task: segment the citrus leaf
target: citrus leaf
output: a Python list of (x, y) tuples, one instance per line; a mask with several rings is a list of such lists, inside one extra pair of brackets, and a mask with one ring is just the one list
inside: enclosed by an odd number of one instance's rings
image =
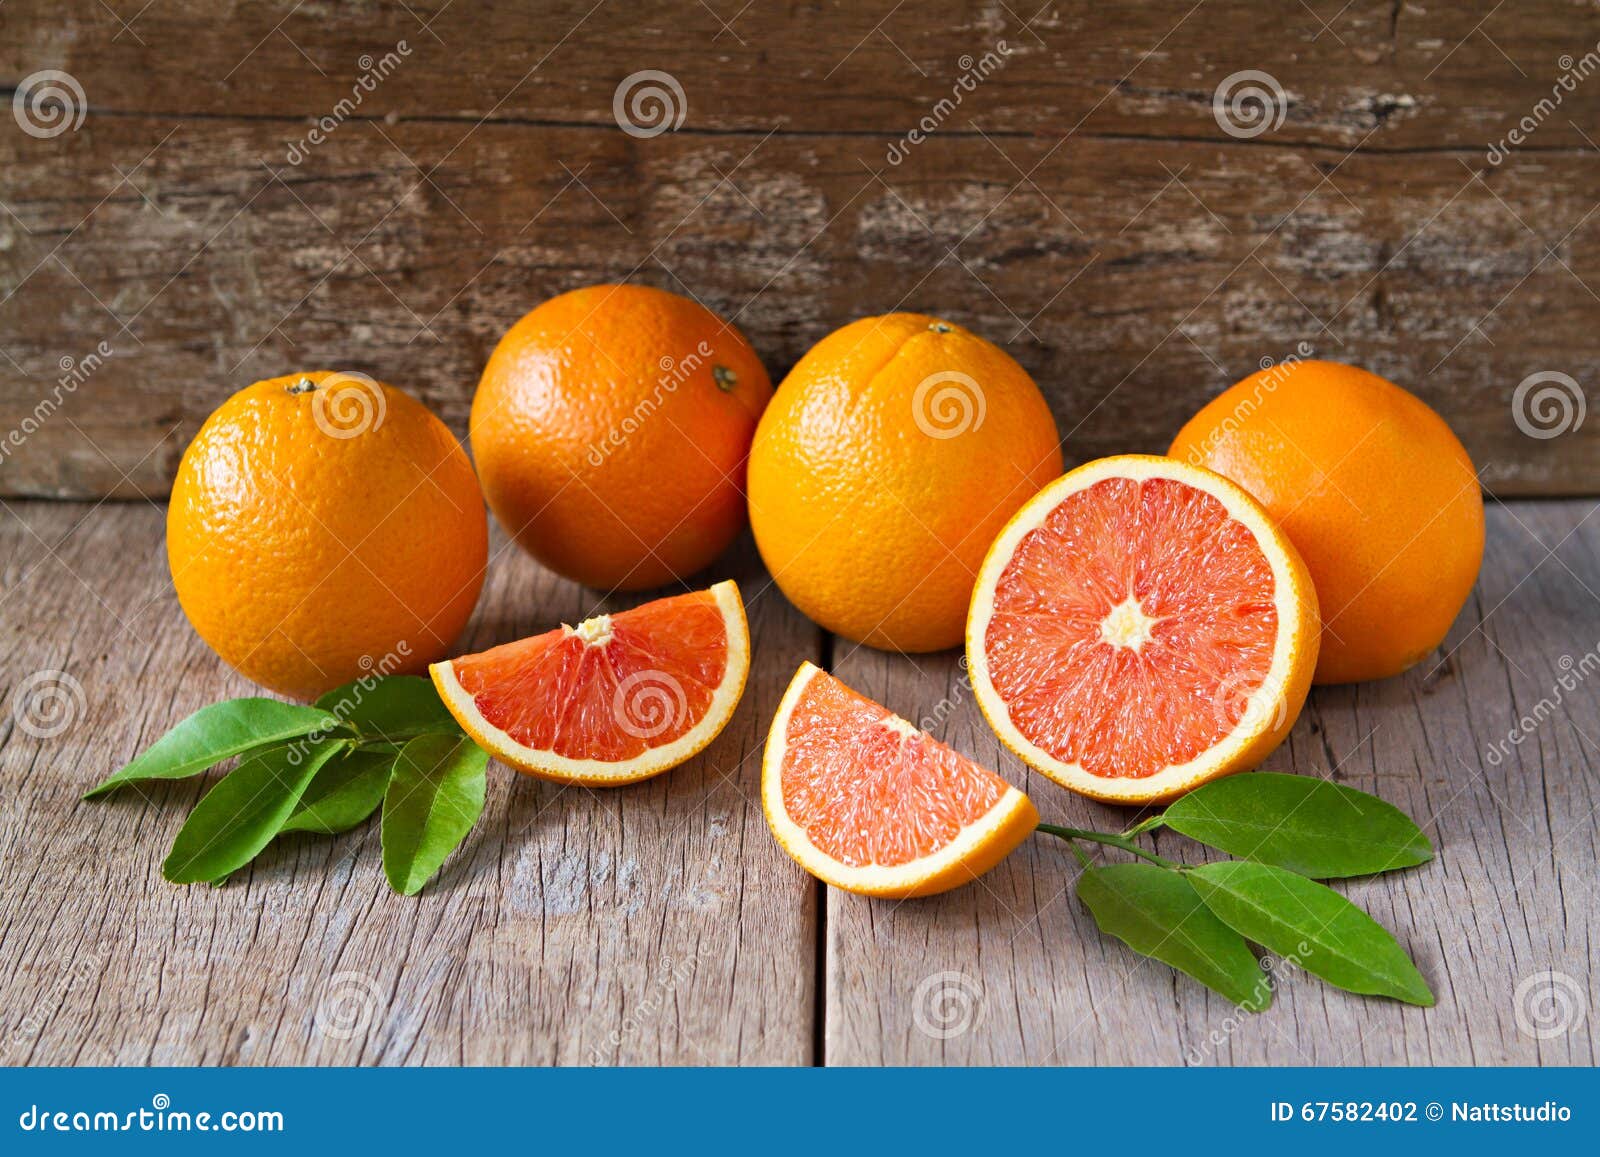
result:
[(216, 882), (250, 861), (278, 834), (322, 766), (349, 744), (345, 739), (326, 739), (273, 747), (244, 760), (205, 795), (179, 832), (161, 871), (173, 883)]
[(1258, 772), (1214, 780), (1174, 802), (1161, 817), (1165, 826), (1233, 856), (1270, 864), (1317, 879), (1361, 876), (1424, 863), (1433, 857), (1432, 845), (1416, 824), (1399, 809), (1372, 795), (1313, 776)]
[(431, 733), (409, 740), (395, 761), (384, 800), (381, 832), (384, 868), (392, 888), (402, 895), (413, 895), (422, 888), (471, 829), (484, 808), (487, 753), (466, 738)]
[(1078, 896), (1090, 910), (1100, 930), (1121, 940), (1137, 952), (1161, 960), (1217, 992), (1247, 1011), (1262, 1011), (1271, 1004), (1272, 989), (1244, 939), (1211, 912), (1181, 873), (1150, 864), (1119, 863), (1085, 869), (1078, 882)]
[(382, 804), (391, 770), (401, 748), (391, 744), (380, 744), (348, 752), (342, 757), (331, 760), (321, 768), (280, 830), (286, 832), (302, 831), (331, 835), (348, 831), (368, 819)]
[(1223, 923), (1282, 958), (1345, 990), (1360, 994), (1388, 996), (1411, 1004), (1431, 1006), (1435, 1000), (1425, 980), (1393, 936), (1361, 909), (1328, 887), (1293, 872), (1266, 864), (1226, 861), (1193, 867), (1184, 873), (1205, 904)]
[(83, 798), (93, 798), (130, 782), (161, 779), (176, 780), (197, 774), (225, 759), (261, 747), (336, 728), (340, 722), (324, 710), (262, 698), (241, 698), (207, 706), (188, 716), (127, 765), (88, 792)]
[(440, 733), (461, 734), (461, 728), (440, 699), (430, 679), (416, 676), (368, 677), (328, 691), (316, 701), (316, 706), (339, 717), (367, 737), (398, 742), (423, 734)]

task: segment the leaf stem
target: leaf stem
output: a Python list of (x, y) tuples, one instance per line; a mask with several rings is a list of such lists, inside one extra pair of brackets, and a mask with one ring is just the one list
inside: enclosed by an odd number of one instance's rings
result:
[(1165, 813), (1163, 812), (1148, 817), (1123, 833), (1124, 838), (1130, 838), (1165, 826)]
[(1176, 870), (1180, 865), (1143, 849), (1126, 837), (1114, 834), (1059, 826), (1050, 824), (1039, 824), (1036, 830), (1070, 841), (1075, 840), (1082, 840), (1116, 847), (1162, 867)]

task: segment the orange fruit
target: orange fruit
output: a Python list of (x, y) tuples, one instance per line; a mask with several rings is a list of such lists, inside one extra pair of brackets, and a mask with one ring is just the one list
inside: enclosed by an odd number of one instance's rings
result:
[(865, 895), (893, 897), (932, 895), (966, 883), (992, 868), (1034, 830), (1040, 817), (1022, 792), (808, 662), (798, 669), (772, 721), (764, 753), (762, 777), (763, 808), (771, 831), (787, 853), (809, 873), (838, 888)]
[(183, 455), (173, 486), (167, 519), (167, 552), (179, 602), (198, 634), (238, 672), (273, 691), (307, 700), (361, 676), (419, 672), (448, 650), (477, 603), (487, 557), (487, 528), (482, 499), (470, 462), (453, 435), (426, 407), (405, 393), (361, 375), (315, 371), (261, 381), (233, 395), (209, 417)]
[(745, 525), (744, 478), (751, 436), (772, 390), (758, 357), (739, 331), (690, 299), (638, 285), (600, 285), (561, 294), (528, 313), (503, 336), (484, 371), (471, 408), (470, 440), (490, 509), (518, 543), (547, 567), (582, 584), (604, 589), (643, 589), (690, 575), (711, 564)]
[(1236, 485), (1208, 471), (1158, 456), (1128, 455), (1095, 460), (1063, 476), (1026, 504), (997, 538), (980, 571), (967, 628), (968, 666), (976, 701), (1001, 740), (1029, 765), (1076, 792), (1111, 803), (1161, 802), (1218, 776), (1253, 767), (1286, 737), (1303, 704), (1316, 662), (1319, 622), (1316, 592), (1298, 552), (1256, 501)]
[(736, 583), (725, 581), (703, 591), (659, 599), (625, 612), (596, 616), (546, 633), (433, 665), (429, 671), (444, 703), (473, 740), (509, 766), (542, 779), (593, 786), (617, 786), (668, 771), (701, 751), (720, 733), (738, 705), (748, 672), (750, 647), (745, 615)]
[(1388, 677), (1406, 670), (1440, 645), (1477, 579), (1484, 546), (1483, 503), (1475, 470), (1464, 448), (1440, 416), (1417, 397), (1378, 376), (1353, 366), (1311, 360), (1286, 362), (1250, 376), (1212, 400), (1181, 429), (1168, 454), (1226, 475), (1257, 498), (1296, 544), (1310, 571), (1321, 603), (1324, 627), (1315, 683), (1339, 683)]
[(829, 335), (809, 351), (782, 382), (756, 433), (750, 461), (749, 492), (752, 528), (762, 557), (781, 590), (807, 616), (836, 634), (877, 647), (913, 652), (937, 650), (959, 644), (974, 577), (989, 542), (1014, 511), (1063, 468), (1059, 439), (1049, 408), (1029, 374), (1001, 349), (963, 328), (920, 314), (899, 313), (859, 320)]

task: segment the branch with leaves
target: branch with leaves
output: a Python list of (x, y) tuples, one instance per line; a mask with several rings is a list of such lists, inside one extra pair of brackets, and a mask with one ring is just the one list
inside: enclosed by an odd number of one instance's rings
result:
[(418, 893), (470, 830), (483, 810), (488, 756), (464, 735), (427, 678), (371, 676), (330, 691), (308, 707), (262, 698), (241, 698), (205, 707), (186, 718), (142, 754), (86, 794), (88, 800), (130, 784), (189, 778), (237, 756), (239, 761), (197, 804), (178, 834), (161, 871), (170, 882), (220, 884), (262, 852), (278, 835), (294, 832), (334, 835), (354, 829), (381, 809), (381, 840), (385, 875), (396, 893)]
[[(1364, 911), (1318, 880), (1366, 876), (1425, 863), (1433, 857), (1432, 844), (1409, 817), (1380, 798), (1311, 776), (1258, 772), (1219, 779), (1196, 789), (1125, 833), (1115, 834), (1043, 824), (1037, 830), (1068, 841), (1083, 870), (1076, 891), (1100, 929), (1138, 952), (1174, 967), (1248, 1011), (1262, 1011), (1271, 1004), (1273, 988), (1250, 943), (1342, 989), (1431, 1007), (1435, 998), (1417, 968), (1393, 936)], [(1135, 839), (1162, 826), (1240, 859), (1185, 866), (1144, 849)], [(1139, 862), (1094, 863), (1080, 844), (1114, 848), (1136, 856)]]

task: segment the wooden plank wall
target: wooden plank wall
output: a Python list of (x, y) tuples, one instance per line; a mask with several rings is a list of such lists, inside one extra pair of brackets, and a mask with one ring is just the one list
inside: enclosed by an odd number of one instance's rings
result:
[[(1323, 356), (1363, 363), (1415, 389), (1450, 418), (1497, 495), (1600, 490), (1600, 423), (1575, 421), (1600, 373), (1600, 216), (1599, 14), (1563, 0), (1149, 3), (734, 3), (381, 3), (100, 4), (13, 0), (0, 9), (0, 86), (27, 99), (47, 69), (66, 73), (83, 93), (74, 129), (0, 120), (0, 495), (162, 496), (186, 441), (220, 399), (257, 378), (314, 366), (365, 371), (419, 393), (461, 431), (478, 372), (500, 331), (544, 297), (583, 284), (625, 277), (687, 292), (740, 322), (776, 375), (836, 325), (898, 307), (942, 313), (1003, 343), (1046, 387), (1075, 461), (1119, 450), (1161, 450), (1186, 414), (1221, 387), (1305, 342)], [(651, 137), (625, 133), (612, 110), (619, 85), (646, 68), (671, 75), (681, 126)], [(1219, 86), (1248, 69), (1267, 73), (1282, 91), (1258, 135), (1230, 135), (1213, 108)], [(1547, 413), (1559, 437), (1524, 434), (1513, 401), (1518, 384), (1541, 372), (1570, 405)], [(1490, 150), (1525, 116), (1535, 128), (1502, 158)]]

